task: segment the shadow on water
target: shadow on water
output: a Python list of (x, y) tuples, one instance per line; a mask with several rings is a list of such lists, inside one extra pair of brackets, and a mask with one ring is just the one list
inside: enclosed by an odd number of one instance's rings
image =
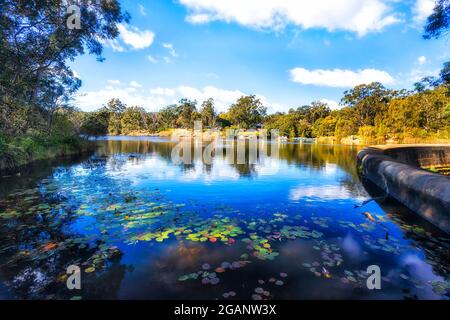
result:
[(61, 157), (54, 159), (39, 160), (32, 163), (21, 168), (19, 172), (12, 174), (5, 174), (0, 177), (1, 181), (0, 186), (0, 197), (4, 197), (14, 189), (23, 188), (27, 188), (31, 185), (35, 184), (35, 182), (49, 176), (57, 166), (64, 167), (68, 167), (87, 160), (91, 157), (87, 155), (76, 155), (78, 156), (65, 157)]
[[(163, 139), (132, 137), (100, 140), (95, 156), (55, 162), (40, 163), (18, 176), (2, 178), (0, 185), (0, 298), (19, 299), (67, 299), (71, 298), (96, 299), (265, 299), (399, 299), (410, 298), (435, 299), (448, 297), (448, 237), (389, 199), (382, 201), (372, 187), (359, 182), (355, 162), (358, 148), (339, 146), (297, 144), (281, 144), (277, 157), (274, 149), (268, 148), (267, 153), (257, 151), (255, 163), (250, 163), (248, 147), (245, 162), (240, 164), (226, 160), (226, 150), (237, 159), (237, 151), (228, 145), (216, 152), (212, 163), (205, 163), (197, 158), (190, 164), (173, 164), (171, 157), (175, 143)], [(384, 290), (368, 290), (366, 286), (366, 267), (371, 264), (381, 265)], [(69, 291), (66, 286), (66, 267), (77, 264), (82, 270), (82, 290)]]
[(405, 237), (412, 240), (412, 245), (422, 249), (426, 257), (427, 262), (432, 266), (435, 272), (446, 278), (450, 277), (450, 240), (447, 234), (436, 227), (412, 211), (405, 207), (396, 200), (388, 195), (384, 191), (368, 180), (362, 178), (362, 184), (370, 195), (384, 211), (388, 213), (388, 217), (398, 225), (403, 231)]

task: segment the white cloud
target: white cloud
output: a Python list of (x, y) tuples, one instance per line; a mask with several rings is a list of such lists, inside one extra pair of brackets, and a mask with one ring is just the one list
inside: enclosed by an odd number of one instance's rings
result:
[(199, 89), (193, 87), (187, 86), (181, 86), (177, 88), (177, 90), (181, 97), (186, 97), (192, 100), (196, 100), (201, 103), (202, 101), (206, 100), (211, 97), (214, 98), (217, 110), (222, 111), (226, 111), (229, 106), (234, 103), (237, 99), (246, 94), (238, 90), (227, 90), (221, 89), (211, 86), (207, 86), (203, 88)]
[(308, 186), (302, 185), (298, 187), (291, 189), (289, 193), (289, 200), (294, 201), (304, 200), (307, 201), (334, 201), (352, 199), (362, 200), (367, 199), (361, 195), (356, 195), (351, 193), (345, 186), (331, 185), (327, 185), (319, 187), (313, 186)]
[(73, 76), (76, 78), (81, 80), (81, 77), (76, 70), (72, 70)]
[(168, 88), (164, 88), (158, 87), (159, 88), (154, 88), (150, 89), (150, 93), (153, 95), (174, 96), (175, 94), (175, 90), (173, 89)]
[(142, 87), (142, 85), (135, 81), (131, 81), (130, 84), (131, 87), (138, 88)]
[(426, 63), (427, 62), (427, 58), (425, 56), (421, 56), (419, 57), (418, 57), (417, 61), (419, 65), (422, 65)]
[(213, 20), (209, 14), (194, 14), (187, 16), (186, 20), (191, 23), (196, 24), (201, 24), (211, 22), (209, 21)]
[(136, 27), (131, 26), (123, 24), (118, 24), (118, 27), (122, 41), (129, 46), (134, 49), (143, 49), (149, 47), (153, 43), (154, 37), (154, 33), (149, 30), (140, 30)]
[(158, 63), (158, 59), (152, 56), (153, 55), (148, 55), (147, 58), (150, 62), (155, 64)]
[(107, 84), (108, 83), (112, 85), (120, 85), (122, 84), (120, 80), (107, 80)]
[(218, 79), (220, 79), (220, 76), (218, 74), (214, 73), (210, 72), (212, 73), (208, 73), (205, 75), (209, 78)]
[(436, 69), (432, 70), (424, 68), (415, 68), (410, 71), (407, 77), (408, 83), (409, 84), (415, 83), (420, 81), (424, 78), (429, 76), (436, 77), (439, 75), (440, 69)]
[(142, 4), (138, 4), (139, 13), (143, 16), (146, 16), (147, 14), (145, 8)]
[(330, 99), (326, 99), (324, 98), (320, 100), (320, 102), (325, 103), (326, 103), (331, 110), (338, 110), (344, 107), (342, 106), (340, 106), (338, 102)]
[(124, 52), (125, 50), (125, 49), (120, 43), (118, 40), (119, 39), (101, 39), (100, 42), (104, 45), (112, 48), (114, 50), (112, 51), (120, 52)]
[(435, 0), (416, 0), (416, 2), (413, 8), (414, 19), (418, 24), (422, 24), (428, 17), (433, 11), (434, 8), (436, 3)]
[(332, 87), (353, 87), (360, 84), (368, 84), (372, 82), (379, 82), (386, 85), (394, 83), (393, 77), (385, 71), (374, 69), (361, 69), (356, 71), (339, 69), (326, 70), (324, 69), (308, 70), (304, 68), (295, 68), (290, 70), (291, 78), (293, 82), (309, 85), (325, 86)]
[(136, 105), (141, 106), (145, 105), (146, 101), (144, 97), (135, 91), (129, 90), (121, 86), (107, 86), (102, 89), (97, 91), (82, 92), (75, 97), (74, 102), (75, 105), (83, 110), (87, 111), (91, 111), (95, 110), (99, 108), (113, 98), (117, 98), (128, 105)]
[[(191, 100), (197, 100), (199, 108), (202, 102), (209, 98), (214, 98), (216, 109), (221, 112), (226, 111), (231, 104), (246, 93), (236, 90), (231, 90), (223, 89), (212, 86), (206, 86), (202, 88), (197, 88), (190, 86), (183, 85), (171, 88), (156, 87), (149, 90), (141, 87), (131, 86), (127, 87), (120, 83), (110, 79), (107, 86), (100, 90), (81, 93), (75, 97), (74, 101), (75, 105), (86, 111), (91, 111), (99, 108), (109, 100), (113, 98), (118, 98), (129, 106), (136, 105), (143, 107), (149, 111), (157, 111), (168, 105), (176, 103), (182, 98), (187, 98)], [(283, 111), (283, 105), (272, 103), (263, 95), (256, 95), (261, 101), (265, 105), (269, 108), (269, 112), (279, 111)]]
[(170, 55), (175, 58), (176, 57), (178, 57), (178, 55), (175, 50), (173, 46), (173, 44), (169, 43), (163, 43), (162, 46), (168, 50)]
[(100, 39), (100, 42), (106, 46), (110, 47), (115, 51), (119, 52), (123, 52), (128, 49), (137, 50), (146, 48), (151, 46), (154, 40), (155, 35), (152, 31), (148, 30), (141, 30), (136, 27), (120, 23), (117, 25), (119, 32), (119, 36), (114, 39)]
[(392, 0), (330, 0), (312, 1), (302, 0), (298, 1), (276, 0), (229, 0), (225, 1), (205, 0), (179, 0), (188, 9), (187, 22), (199, 24), (217, 21), (234, 22), (244, 26), (259, 29), (282, 30), (288, 23), (305, 29), (316, 28), (323, 28), (330, 31), (341, 30), (354, 32), (363, 37), (367, 33), (380, 31), (385, 27), (400, 21), (397, 15), (393, 14), (389, 4)]

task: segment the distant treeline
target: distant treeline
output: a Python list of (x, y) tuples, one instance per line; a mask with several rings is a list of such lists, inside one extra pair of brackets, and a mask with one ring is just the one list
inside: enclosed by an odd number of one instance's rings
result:
[(334, 137), (338, 141), (343, 138), (354, 135), (367, 142), (376, 142), (383, 143), (388, 140), (403, 141), (409, 138), (420, 139), (450, 139), (450, 97), (448, 87), (437, 79), (428, 79), (416, 84), (414, 91), (399, 91), (387, 89), (379, 83), (358, 86), (345, 92), (341, 102), (343, 108), (332, 111), (326, 103), (317, 102), (291, 109), (286, 113), (267, 114), (267, 108), (253, 95), (241, 97), (224, 112), (217, 113), (213, 99), (209, 99), (199, 104), (195, 101), (181, 99), (179, 103), (162, 108), (159, 112), (148, 112), (137, 106), (127, 107), (119, 99), (112, 99), (103, 107), (97, 111), (88, 113), (80, 112), (76, 115), (80, 132), (89, 135), (124, 135), (136, 133), (156, 133), (175, 128), (192, 129), (196, 120), (201, 121), (204, 128), (237, 129), (263, 128), (268, 130), (278, 129), (281, 135), (289, 137)]

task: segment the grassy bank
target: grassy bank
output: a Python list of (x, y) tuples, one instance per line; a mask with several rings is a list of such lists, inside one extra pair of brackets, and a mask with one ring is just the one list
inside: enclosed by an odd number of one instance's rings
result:
[(81, 154), (93, 150), (93, 144), (86, 140), (76, 136), (67, 136), (55, 135), (51, 136), (45, 135), (28, 135), (15, 138), (0, 136), (0, 173), (7, 172), (14, 172), (23, 166), (38, 160), (42, 160), (57, 157)]

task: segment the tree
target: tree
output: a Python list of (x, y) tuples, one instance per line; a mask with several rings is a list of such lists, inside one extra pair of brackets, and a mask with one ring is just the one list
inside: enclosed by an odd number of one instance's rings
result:
[(217, 117), (216, 121), (219, 126), (223, 129), (231, 126), (232, 124), (230, 117), (228, 113), (220, 113)]
[(290, 109), (290, 113), (295, 113), (298, 115), (300, 119), (304, 119), (305, 120), (312, 125), (314, 122), (322, 118), (324, 118), (330, 114), (330, 110), (327, 104), (323, 102), (319, 101), (315, 101), (310, 104), (312, 105), (307, 105), (300, 107), (295, 110)]
[(330, 109), (326, 103), (319, 101), (316, 101), (312, 102), (311, 107), (308, 114), (308, 118), (307, 120), (311, 123), (313, 123), (320, 119), (327, 117), (330, 113)]
[(425, 39), (438, 38), (445, 34), (450, 27), (450, 0), (437, 0), (435, 7), (432, 14), (427, 18), (427, 24), (426, 22), (424, 37)]
[(38, 99), (41, 103), (39, 105), (47, 119), (47, 124), (46, 129), (47, 133), (51, 133), (55, 114), (60, 110), (68, 107), (69, 100), (72, 94), (82, 85), (80, 80), (63, 74), (61, 77), (57, 76), (53, 76), (46, 74), (42, 80), (43, 85), (41, 89), (38, 93)]
[(450, 90), (450, 61), (444, 63), (443, 68), (440, 72), (439, 76), (440, 76), (441, 83), (448, 87)]
[(47, 124), (51, 123), (55, 109), (75, 91), (79, 81), (66, 63), (86, 51), (97, 56), (101, 61), (102, 41), (112, 39), (118, 35), (117, 23), (129, 20), (128, 14), (121, 11), (120, 5), (117, 0), (83, 1), (80, 10), (81, 29), (70, 29), (65, 23), (72, 13), (67, 13), (68, 1), (56, 0), (28, 1), (24, 0), (2, 0), (0, 4), (0, 71), (0, 93), (2, 108), (8, 112), (1, 113), (1, 125), (10, 131), (17, 128), (5, 124), (10, 119), (4, 118), (6, 114), (26, 109), (22, 133), (35, 123), (36, 114), (42, 112), (47, 119)]
[(345, 107), (332, 114), (337, 118), (336, 123), (334, 135), (338, 140), (348, 136), (357, 134), (358, 128), (357, 121), (354, 114), (354, 108), (350, 107)]
[(167, 106), (159, 111), (158, 115), (159, 129), (162, 130), (173, 128), (177, 128), (178, 127), (177, 120), (181, 112), (181, 107), (175, 104)]
[(216, 122), (217, 115), (215, 110), (214, 107), (214, 100), (210, 98), (202, 103), (202, 107), (200, 112), (201, 116), (202, 124), (207, 127), (211, 128), (215, 126)]
[(83, 122), (80, 128), (80, 132), (87, 135), (91, 136), (95, 136), (106, 135), (108, 132), (108, 122), (109, 116), (105, 109), (98, 110), (100, 111), (87, 113)]
[[(427, 18), (427, 23), (425, 27), (425, 32), (423, 36), (425, 39), (438, 38), (446, 34), (450, 28), (450, 0), (438, 0), (432, 14)], [(437, 85), (444, 84), (448, 89), (448, 94), (450, 94), (450, 61), (445, 63), (441, 71), (439, 77), (435, 83)]]
[(146, 128), (146, 124), (147, 122), (145, 109), (135, 106), (127, 108), (122, 114), (121, 121), (122, 133), (127, 134), (131, 133), (134, 131), (140, 131)]
[(262, 123), (266, 114), (267, 108), (263, 106), (259, 99), (254, 95), (248, 96), (243, 96), (238, 99), (237, 102), (230, 107), (228, 112), (230, 119), (233, 125), (236, 125), (240, 128), (244, 129), (248, 129), (256, 126)]
[(282, 113), (278, 113), (267, 117), (264, 124), (264, 128), (268, 131), (275, 130), (273, 129), (279, 130), (279, 136), (296, 137), (299, 135), (299, 123), (297, 115), (294, 113), (290, 113), (286, 114)]
[(180, 112), (178, 116), (177, 122), (178, 126), (179, 126), (186, 129), (193, 128), (194, 126), (194, 121), (195, 121), (197, 117), (196, 110), (196, 106), (197, 102), (189, 100), (189, 99), (184, 98), (180, 100), (179, 104)]
[(156, 112), (151, 112), (147, 114), (147, 121), (146, 125), (148, 130), (151, 132), (157, 132), (160, 126), (159, 114)]
[(312, 136), (315, 137), (322, 137), (333, 136), (335, 132), (336, 125), (337, 119), (330, 115), (326, 117), (318, 119), (313, 125), (312, 128)]
[(122, 116), (126, 109), (126, 105), (116, 98), (112, 98), (114, 99), (109, 100), (106, 106), (106, 109), (109, 114), (108, 129), (108, 133), (113, 135), (117, 135), (121, 133), (122, 130), (121, 121)]
[(389, 102), (393, 95), (392, 91), (388, 90), (381, 83), (375, 82), (368, 85), (365, 84), (359, 85), (352, 89), (344, 92), (344, 96), (341, 100), (341, 104), (351, 107), (353, 111), (357, 126), (374, 125), (376, 116), (383, 113), (386, 109)]

